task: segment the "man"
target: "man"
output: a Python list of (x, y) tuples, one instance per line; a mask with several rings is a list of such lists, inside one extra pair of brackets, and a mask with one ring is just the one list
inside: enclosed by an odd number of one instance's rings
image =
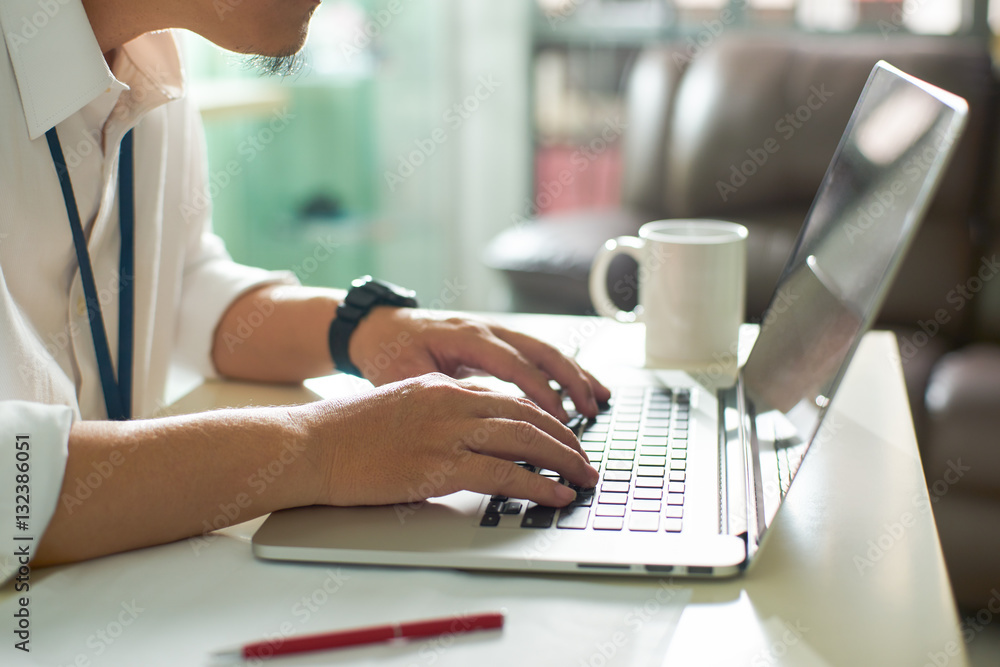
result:
[[(248, 489), (248, 479), (280, 457), (285, 472), (255, 488), (241, 521), (284, 507), (313, 504), (351, 505), (418, 501), (430, 473), (449, 471), (433, 496), (468, 488), (565, 506), (575, 495), (571, 489), (514, 465), (522, 459), (558, 471), (575, 484), (593, 485), (598, 477), (565, 422), (561, 395), (549, 385), (554, 379), (582, 413), (593, 415), (610, 394), (598, 381), (550, 346), (516, 332), (468, 319), (438, 317), (408, 306), (400, 294), (367, 300), (371, 286), (357, 288), (362, 307), (337, 311), (345, 292), (300, 287), (288, 276), (235, 265), (210, 230), (208, 215), (192, 220), (195, 198), (205, 190), (206, 168), (198, 113), (183, 99), (182, 67), (170, 28), (187, 28), (230, 50), (272, 58), (275, 69), (301, 49), (317, 0), (228, 0), (225, 13), (212, 0), (178, 0), (162, 3), (127, 0), (4, 0), (0, 8), (6, 51), (0, 57), (0, 405), (0, 466), (5, 494), (0, 503), (0, 526), (15, 533), (4, 554), (29, 553), (35, 564), (62, 563), (187, 537), (202, 532), (205, 519)], [(170, 419), (126, 419), (148, 416), (159, 402), (172, 356), (206, 373), (257, 381), (293, 382), (334, 371), (334, 365), (363, 368), (387, 342), (400, 343), (401, 355), (375, 379), (383, 386), (355, 398), (296, 407), (222, 411)], [(517, 383), (531, 400), (510, 398), (455, 379), (477, 369)], [(4, 555), (2, 579), (28, 557)], [(254, 313), (267, 313), (249, 335), (238, 325)]]

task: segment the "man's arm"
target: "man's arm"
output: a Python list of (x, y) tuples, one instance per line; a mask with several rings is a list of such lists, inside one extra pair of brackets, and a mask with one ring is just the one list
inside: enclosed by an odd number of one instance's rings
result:
[[(484, 372), (518, 385), (538, 405), (564, 422), (569, 418), (562, 406), (562, 395), (549, 385), (553, 379), (573, 401), (580, 412), (592, 417), (597, 413), (598, 403), (607, 401), (611, 393), (592, 376), (553, 347), (536, 339), (487, 322), (464, 317), (441, 316), (421, 309), (378, 307), (362, 320), (351, 337), (349, 352), (353, 362), (375, 386), (438, 371), (456, 378)], [(218, 371), (228, 377), (258, 381), (293, 382), (329, 373), (334, 369), (328, 346), (328, 329), (344, 292), (333, 290), (295, 286), (268, 286), (243, 295), (225, 313), (215, 333), (212, 359)], [(395, 352), (389, 359), (386, 346)]]
[(40, 544), (35, 564), (58, 564), (171, 541), (247, 520), (277, 509), (307, 505), (373, 505), (416, 501), (465, 489), (489, 494), (498, 493), (555, 506), (567, 505), (576, 495), (570, 488), (519, 467), (513, 462), (523, 460), (558, 471), (575, 484), (592, 487), (598, 479), (571, 431), (527, 400), (496, 394), (436, 373), (392, 384), (339, 401), (321, 401), (297, 407), (214, 411), (191, 416), (128, 422), (77, 422), (70, 431), (69, 453), (57, 508)]
[[(230, 505), (241, 507), (239, 516), (225, 525), (238, 523), (280, 508), (310, 504), (318, 500), (323, 477), (314, 453), (307, 450), (304, 432), (285, 408), (218, 411), (183, 417), (125, 422), (93, 421), (76, 422), (71, 429), (66, 467), (56, 511), (40, 544), (35, 564), (44, 565), (75, 561), (189, 537), (218, 528), (212, 521)], [(275, 461), (281, 462), (282, 477), (268, 484), (269, 477)]]

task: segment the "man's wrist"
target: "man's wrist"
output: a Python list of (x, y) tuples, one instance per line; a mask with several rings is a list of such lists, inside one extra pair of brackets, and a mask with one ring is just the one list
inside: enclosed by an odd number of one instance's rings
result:
[(349, 353), (351, 339), (361, 321), (375, 308), (380, 306), (403, 307), (417, 307), (417, 302), (414, 292), (387, 282), (375, 280), (368, 276), (353, 281), (352, 287), (339, 305), (329, 330), (329, 346), (332, 360), (337, 370), (364, 378), (362, 371), (353, 363)]

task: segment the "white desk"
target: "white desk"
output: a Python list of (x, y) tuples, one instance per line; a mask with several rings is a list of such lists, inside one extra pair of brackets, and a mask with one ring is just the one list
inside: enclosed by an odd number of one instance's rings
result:
[[(79, 665), (208, 665), (208, 653), (263, 636), (316, 631), (506, 607), (509, 615), (504, 631), (402, 646), (379, 646), (272, 661), (273, 667), (328, 664), (459, 665), (660, 665), (666, 652), (668, 665), (882, 665), (967, 664), (919, 460), (894, 340), (888, 333), (868, 335), (833, 405), (832, 417), (841, 424), (834, 441), (809, 454), (757, 564), (740, 579), (712, 582), (542, 576), (286, 564), (257, 561), (251, 556), (249, 540), (259, 521), (238, 525), (212, 536), (35, 572), (32, 576), (32, 652), (27, 660), (12, 649), (11, 616), (15, 603), (11, 588), (0, 591), (0, 664)], [(600, 375), (600, 364), (635, 361), (642, 349), (640, 328), (573, 318), (512, 316), (499, 319), (571, 349), (582, 343), (581, 360)], [(177, 412), (225, 405), (300, 402), (315, 396), (307, 389), (207, 383), (174, 405)], [(352, 387), (352, 379), (337, 376), (308, 384), (324, 394)]]

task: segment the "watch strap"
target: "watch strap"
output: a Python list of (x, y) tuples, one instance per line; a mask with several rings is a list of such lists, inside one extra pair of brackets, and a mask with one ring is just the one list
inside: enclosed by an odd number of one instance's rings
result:
[(352, 287), (338, 307), (335, 317), (331, 323), (328, 336), (331, 356), (337, 370), (363, 378), (363, 373), (351, 360), (349, 354), (349, 345), (351, 337), (360, 322), (373, 308), (383, 305), (397, 307), (418, 307), (414, 292), (388, 282), (376, 280), (369, 276), (365, 276), (352, 282)]

